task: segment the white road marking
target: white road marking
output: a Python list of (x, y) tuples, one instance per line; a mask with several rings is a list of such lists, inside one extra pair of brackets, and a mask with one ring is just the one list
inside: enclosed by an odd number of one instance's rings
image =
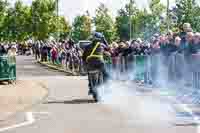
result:
[(33, 124), (35, 121), (34, 117), (32, 112), (27, 112), (26, 115), (26, 122), (25, 122), (11, 126), (3, 128), (0, 128), (0, 132), (2, 132), (13, 129), (26, 126)]
[(32, 112), (33, 114), (46, 115), (50, 115), (52, 113), (48, 112)]
[(13, 129), (21, 127), (27, 126), (32, 124), (36, 121), (34, 117), (34, 113), (36, 115), (50, 115), (50, 113), (48, 112), (28, 112), (24, 113), (26, 114), (26, 121), (22, 123), (14, 125), (8, 127), (0, 128), (0, 132), (2, 132)]
[(25, 69), (32, 69), (37, 67), (33, 65), (32, 65), (26, 65), (22, 67)]

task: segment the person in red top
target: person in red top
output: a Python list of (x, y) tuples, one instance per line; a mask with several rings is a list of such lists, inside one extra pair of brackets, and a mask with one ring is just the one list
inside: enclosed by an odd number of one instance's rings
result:
[(112, 45), (111, 52), (112, 61), (113, 65), (113, 69), (117, 69), (117, 66), (119, 62), (119, 57), (118, 44), (114, 42)]
[(52, 59), (53, 64), (55, 64), (55, 61), (56, 63), (58, 53), (56, 47), (54, 46), (51, 51)]

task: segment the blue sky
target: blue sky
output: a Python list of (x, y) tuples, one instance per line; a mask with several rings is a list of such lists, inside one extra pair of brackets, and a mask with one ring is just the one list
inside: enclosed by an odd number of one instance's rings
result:
[[(81, 14), (88, 10), (92, 16), (94, 15), (95, 11), (95, 10), (101, 2), (106, 4), (109, 9), (110, 9), (110, 13), (114, 16), (116, 15), (118, 9), (119, 9), (124, 6), (124, 4), (128, 2), (130, 0), (59, 0), (59, 11), (61, 15), (63, 15), (67, 18), (68, 18), (71, 23), (73, 19), (76, 15), (77, 15)], [(141, 7), (146, 7), (150, 1), (151, 0), (135, 0), (136, 3), (138, 7), (143, 8)], [(32, 0), (21, 0), (26, 4), (31, 4)], [(13, 3), (17, 0), (8, 0), (12, 3)], [(162, 1), (165, 5), (167, 0), (161, 0)], [(175, 0), (170, 0), (170, 3), (173, 4)]]

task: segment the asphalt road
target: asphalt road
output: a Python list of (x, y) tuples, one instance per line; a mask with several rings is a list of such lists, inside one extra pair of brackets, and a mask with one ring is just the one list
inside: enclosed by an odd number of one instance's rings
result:
[[(18, 115), (10, 120), (8, 121), (16, 121), (14, 122), (9, 122), (9, 124), (5, 124), (4, 127), (0, 124), (2, 128), (11, 127), (2, 132), (11, 133), (162, 133), (198, 133), (198, 127), (192, 126), (184, 126), (178, 127), (173, 125), (162, 123), (157, 122), (152, 120), (151, 124), (137, 123), (138, 120), (133, 118), (131, 120), (125, 115), (126, 111), (122, 111), (116, 108), (113, 108), (108, 105), (103, 104), (99, 104), (93, 103), (92, 98), (87, 95), (87, 77), (68, 77), (64, 74), (41, 66), (35, 62), (31, 56), (21, 56), (17, 58), (17, 75), (19, 79), (23, 79), (42, 80), (44, 84), (46, 84), (49, 90), (49, 95), (47, 99), (40, 105), (36, 106), (29, 110)], [(18, 124), (23, 122), (25, 115), (30, 116), (25, 112), (32, 112), (32, 117), (35, 120), (26, 125), (22, 125), (18, 127), (13, 126), (14, 124)], [(135, 108), (133, 102), (128, 102), (127, 105), (134, 109), (132, 111), (133, 114)], [(137, 116), (137, 112), (135, 112), (135, 116)], [(148, 107), (146, 111), (148, 113)], [(161, 113), (160, 117), (163, 117)], [(127, 112), (129, 111), (127, 108)]]

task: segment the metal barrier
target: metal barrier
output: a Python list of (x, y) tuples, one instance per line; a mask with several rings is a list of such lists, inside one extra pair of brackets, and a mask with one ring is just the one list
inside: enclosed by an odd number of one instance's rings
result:
[(4, 56), (0, 56), (0, 81), (9, 81), (16, 80), (16, 58), (14, 57)]
[(127, 56), (120, 56), (120, 58), (118, 58), (117, 64), (119, 65), (117, 69), (121, 72), (120, 73), (117, 78), (120, 79), (120, 77), (124, 74), (127, 76), (128, 73), (130, 79), (142, 81), (148, 84), (165, 85), (171, 84), (175, 84), (181, 86), (186, 86), (200, 89), (200, 55), (191, 56), (186, 58), (183, 54), (175, 54), (167, 57), (160, 55), (146, 55), (140, 56), (131, 54)]
[(200, 55), (192, 55), (192, 59), (190, 60), (193, 62), (190, 63), (192, 72), (192, 82), (193, 88), (197, 88), (200, 89)]

